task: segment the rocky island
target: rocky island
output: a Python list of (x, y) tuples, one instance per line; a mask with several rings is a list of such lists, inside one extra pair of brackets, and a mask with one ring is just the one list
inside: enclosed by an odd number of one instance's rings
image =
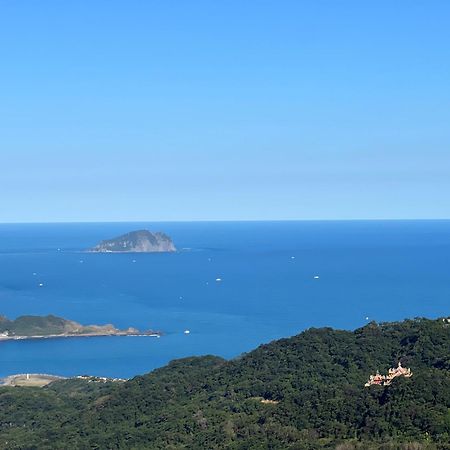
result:
[(142, 332), (135, 328), (130, 328), (123, 330), (118, 329), (111, 324), (103, 325), (90, 325), (84, 326), (74, 321), (68, 320), (52, 315), (46, 316), (21, 316), (14, 320), (10, 320), (4, 316), (0, 316), (0, 341), (11, 340), (52, 338), (71, 337), (121, 336), (160, 336), (161, 333), (150, 330)]
[(121, 253), (143, 253), (166, 252), (175, 252), (176, 248), (171, 238), (167, 235), (161, 232), (157, 232), (153, 233), (147, 230), (138, 230), (117, 237), (112, 239), (102, 241), (97, 245), (89, 250), (91, 252), (100, 252), (104, 253), (108, 252)]

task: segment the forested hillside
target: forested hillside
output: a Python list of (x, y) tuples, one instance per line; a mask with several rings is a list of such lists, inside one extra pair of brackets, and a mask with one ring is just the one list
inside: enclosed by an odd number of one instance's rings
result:
[[(370, 324), (353, 332), (328, 329), (310, 329), (297, 336), (269, 343), (231, 362), (211, 356), (178, 360), (147, 375), (137, 377), (123, 384), (88, 383), (79, 379), (52, 383), (47, 388), (0, 388), (0, 449), (321, 449), (450, 449), (450, 322), (446, 319), (433, 320), (417, 319), (398, 323)], [(377, 371), (384, 372), (399, 362), (413, 370), (413, 377), (395, 379), (391, 385), (363, 387), (369, 376)]]

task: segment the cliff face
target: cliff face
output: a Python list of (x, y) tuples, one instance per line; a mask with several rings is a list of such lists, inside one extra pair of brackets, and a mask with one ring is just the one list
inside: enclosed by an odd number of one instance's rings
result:
[(140, 230), (125, 234), (116, 238), (105, 240), (101, 242), (89, 251), (96, 252), (139, 252), (143, 253), (158, 252), (175, 252), (176, 250), (175, 246), (170, 237), (163, 233), (159, 232), (153, 233), (147, 230)]

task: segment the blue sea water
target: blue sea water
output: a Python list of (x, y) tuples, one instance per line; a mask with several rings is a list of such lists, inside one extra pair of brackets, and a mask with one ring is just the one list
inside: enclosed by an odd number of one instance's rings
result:
[[(83, 374), (128, 377), (147, 372), (173, 359), (192, 355), (213, 354), (231, 358), (271, 340), (296, 334), (309, 327), (329, 326), (347, 329), (363, 326), (368, 320), (387, 321), (419, 316), (436, 317), (450, 315), (450, 221), (376, 221), (310, 222), (109, 223), (105, 224), (28, 224), (0, 225), (0, 314), (13, 318), (25, 314), (54, 314), (86, 324), (112, 323), (118, 327), (152, 328), (163, 331), (164, 337), (109, 337), (0, 342), (0, 377), (15, 373), (49, 373), (69, 376)], [(141, 228), (167, 232), (181, 251), (173, 254), (91, 254), (81, 252), (103, 239)]]

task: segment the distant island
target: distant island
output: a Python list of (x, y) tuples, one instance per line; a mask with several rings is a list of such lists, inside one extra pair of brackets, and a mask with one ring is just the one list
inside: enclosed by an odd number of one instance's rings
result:
[(150, 330), (142, 332), (135, 328), (130, 328), (123, 330), (117, 329), (112, 324), (102, 325), (90, 325), (84, 326), (74, 321), (64, 319), (53, 315), (41, 316), (21, 316), (14, 320), (10, 320), (4, 316), (0, 316), (0, 341), (11, 340), (52, 338), (71, 337), (121, 336), (160, 336), (161, 333)]
[(109, 252), (120, 253), (146, 253), (169, 252), (175, 252), (176, 248), (171, 238), (167, 235), (161, 232), (157, 232), (153, 233), (147, 230), (137, 230), (117, 237), (112, 239), (104, 240), (94, 247), (87, 251), (92, 252), (96, 252), (105, 253)]

